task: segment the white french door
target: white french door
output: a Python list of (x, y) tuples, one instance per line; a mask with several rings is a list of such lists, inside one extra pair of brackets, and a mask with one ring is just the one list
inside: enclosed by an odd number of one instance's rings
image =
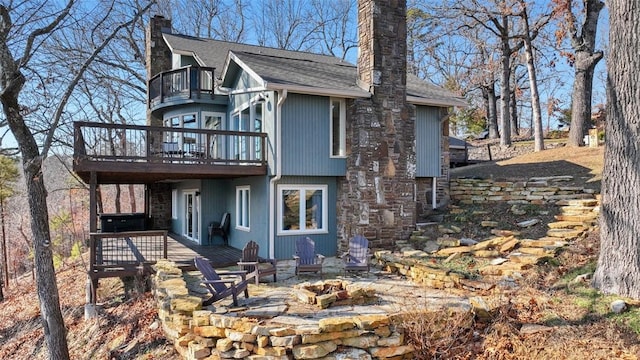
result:
[(183, 226), (183, 236), (195, 242), (200, 242), (200, 197), (196, 190), (184, 191), (184, 199)]

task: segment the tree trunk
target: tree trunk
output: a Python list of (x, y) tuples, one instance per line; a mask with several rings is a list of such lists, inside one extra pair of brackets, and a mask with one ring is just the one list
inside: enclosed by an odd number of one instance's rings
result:
[(8, 255), (6, 236), (6, 219), (4, 211), (4, 198), (0, 194), (0, 219), (2, 223), (2, 229), (1, 227), (2, 235), (2, 249), (3, 267), (2, 271), (4, 276), (4, 286), (7, 287), (9, 286), (8, 258), (7, 253)]
[(121, 188), (119, 184), (116, 184), (115, 186), (116, 192), (114, 200), (115, 202), (115, 212), (117, 213), (121, 213)]
[(640, 141), (640, 99), (637, 94), (640, 93), (640, 84), (637, 80), (640, 69), (640, 60), (637, 55), (640, 45), (640, 4), (636, 1), (612, 0), (608, 2), (610, 24), (609, 41), (611, 50), (607, 62), (608, 71), (607, 102), (607, 119), (606, 123), (607, 143), (605, 150), (605, 161), (602, 179), (602, 200), (600, 228), (601, 244), (597, 268), (594, 275), (593, 285), (605, 293), (635, 298), (640, 298), (640, 232), (640, 160), (637, 150), (637, 145)]
[(100, 214), (104, 212), (104, 207), (102, 199), (102, 195), (101, 188), (99, 185), (97, 188), (96, 186), (96, 201), (97, 213)]
[(534, 139), (534, 152), (538, 152), (544, 150), (544, 137), (542, 129), (542, 123), (541, 108), (537, 84), (537, 78), (535, 66), (533, 49), (529, 26), (528, 15), (525, 7), (524, 12), (524, 22), (526, 34), (524, 41), (525, 55), (530, 87), (532, 111), (532, 123)]
[(569, 135), (569, 145), (574, 146), (584, 146), (584, 137), (588, 132), (591, 122), (591, 118), (592, 86), (595, 66), (602, 56), (598, 56), (596, 61), (583, 52), (576, 53), (576, 59), (586, 56), (588, 57), (575, 62), (575, 76), (572, 95), (572, 117)]
[(509, 44), (508, 27), (508, 16), (502, 16), (503, 35), (501, 38), (502, 45), (501, 64), (502, 69), (500, 78), (501, 94), (500, 98), (501, 108), (500, 120), (501, 132), (500, 145), (505, 146), (511, 146), (510, 109), (509, 103), (510, 101), (510, 76), (511, 72), (510, 63), (511, 49)]
[(520, 129), (518, 112), (516, 94), (515, 89), (510, 92), (510, 110), (511, 112), (510, 116), (511, 128), (511, 136), (512, 138), (520, 135)]
[[(68, 359), (69, 355), (66, 340), (66, 329), (60, 308), (60, 304), (52, 253), (47, 209), (46, 190), (41, 165), (38, 158), (28, 157), (23, 153), (25, 164), (25, 177), (27, 181), (27, 191), (30, 207), (32, 233), (34, 237), (36, 279), (43, 327), (51, 359)], [(27, 165), (26, 161), (30, 162), (34, 165)]]
[[(592, 87), (594, 72), (595, 67), (603, 56), (602, 51), (595, 51), (595, 46), (599, 13), (605, 4), (599, 0), (584, 0), (584, 5), (586, 14), (582, 25), (582, 29), (577, 29), (575, 25), (571, 27), (571, 44), (575, 54), (574, 66), (575, 70), (575, 77), (572, 96), (572, 116), (568, 142), (569, 146), (580, 146), (584, 145), (584, 138), (590, 125), (591, 115)], [(576, 24), (575, 17), (570, 10), (567, 14), (567, 20), (570, 24)]]
[(136, 201), (135, 192), (135, 187), (133, 184), (129, 184), (128, 187), (129, 196), (130, 208), (132, 213), (136, 213), (137, 211)]
[(482, 92), (486, 102), (487, 119), (488, 137), (490, 139), (497, 139), (500, 135), (498, 130), (497, 111), (497, 98), (495, 92), (495, 82), (493, 82), (487, 86), (482, 86)]
[(31, 226), (34, 248), (34, 259), (38, 297), (40, 306), (41, 318), (50, 358), (63, 360), (70, 359), (66, 340), (66, 329), (61, 311), (58, 291), (51, 247), (47, 201), (47, 193), (44, 183), (44, 176), (42, 170), (42, 159), (39, 153), (39, 149), (22, 116), (18, 100), (18, 93), (24, 82), (24, 76), (18, 72), (12, 74), (19, 78), (12, 88), (6, 89), (1, 98), (3, 109), (12, 132), (16, 138), (21, 152), (31, 219)]

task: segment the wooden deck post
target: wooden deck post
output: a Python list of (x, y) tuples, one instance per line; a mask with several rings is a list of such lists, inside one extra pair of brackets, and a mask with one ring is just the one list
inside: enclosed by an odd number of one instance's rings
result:
[[(86, 290), (87, 305), (91, 306), (95, 306), (97, 299), (97, 293), (98, 279), (92, 276), (94, 270), (95, 256), (95, 248), (96, 244), (93, 236), (90, 236), (89, 246), (90, 248), (89, 271)], [(90, 233), (95, 233), (97, 230), (97, 175), (95, 171), (92, 171), (90, 175), (90, 192), (89, 197), (90, 202), (89, 206), (90, 216)], [(94, 312), (92, 311), (85, 311), (85, 317), (90, 317)]]

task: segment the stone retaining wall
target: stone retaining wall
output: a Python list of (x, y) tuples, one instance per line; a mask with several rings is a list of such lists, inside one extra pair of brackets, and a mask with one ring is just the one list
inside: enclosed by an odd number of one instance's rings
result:
[(459, 287), (465, 276), (447, 269), (429, 265), (428, 260), (430, 255), (423, 251), (417, 250), (405, 251), (402, 257), (389, 251), (384, 250), (375, 252), (374, 257), (383, 270), (405, 276), (413, 281), (435, 289), (441, 289)]
[(399, 315), (376, 314), (347, 317), (330, 317), (322, 319), (315, 325), (302, 325), (280, 324), (267, 320), (243, 317), (240, 312), (220, 314), (202, 308), (202, 297), (190, 295), (187, 284), (181, 270), (173, 263), (168, 261), (161, 261), (155, 267), (157, 272), (153, 279), (154, 291), (159, 310), (158, 315), (167, 338), (174, 343), (175, 348), (186, 359), (351, 359), (412, 359), (414, 348), (406, 343), (402, 329), (398, 325)]
[[(522, 142), (518, 141), (514, 141), (511, 146), (506, 146), (500, 145), (499, 140), (486, 140), (484, 141), (480, 141), (473, 145), (468, 147), (468, 159), (472, 161), (487, 161), (491, 160), (496, 161), (508, 159), (518, 156), (534, 152), (534, 141), (526, 141)], [(545, 141), (545, 149), (551, 149), (565, 146), (565, 142), (557, 142)]]
[(588, 199), (594, 198), (595, 190), (572, 186), (564, 186), (561, 182), (571, 180), (572, 176), (555, 176), (557, 177), (532, 178), (527, 181), (520, 181), (516, 182), (506, 181), (495, 182), (490, 179), (450, 179), (450, 195), (453, 202), (468, 204), (492, 202), (506, 202), (510, 204), (537, 204), (554, 203), (561, 200)]

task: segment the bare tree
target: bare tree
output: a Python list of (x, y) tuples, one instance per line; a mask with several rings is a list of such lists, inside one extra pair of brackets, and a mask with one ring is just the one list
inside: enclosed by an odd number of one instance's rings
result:
[(580, 18), (575, 14), (581, 9), (575, 5), (573, 0), (556, 0), (557, 11), (565, 16), (560, 24), (557, 38), (561, 41), (565, 36), (569, 38), (573, 54), (564, 53), (575, 70), (575, 76), (572, 95), (571, 118), (571, 124), (569, 136), (569, 145), (576, 146), (584, 145), (584, 137), (587, 132), (591, 118), (593, 77), (596, 66), (603, 56), (603, 52), (596, 49), (597, 26), (600, 12), (604, 6), (604, 2), (597, 0), (582, 0), (582, 6), (583, 16), (581, 24), (578, 24)]
[(254, 5), (247, 0), (162, 0), (157, 7), (157, 11), (163, 15), (172, 19), (172, 25), (178, 33), (200, 37), (210, 38), (233, 42), (242, 42), (246, 40), (247, 35), (246, 31), (247, 13), (250, 5)]
[(345, 59), (352, 49), (357, 48), (357, 35), (356, 33), (357, 25), (354, 20), (352, 9), (357, 8), (355, 0), (336, 0), (328, 2), (323, 0), (311, 0), (311, 4), (313, 11), (310, 15), (314, 16), (309, 20), (314, 22), (315, 36), (318, 47), (316, 50), (322, 53)]
[(485, 1), (471, 0), (459, 1), (443, 0), (438, 7), (441, 21), (448, 21), (456, 24), (455, 28), (459, 31), (473, 29), (484, 38), (487, 43), (492, 43), (493, 47), (489, 53), (497, 53), (499, 66), (500, 99), (500, 112), (499, 110), (501, 133), (500, 144), (508, 147), (511, 143), (510, 95), (511, 63), (512, 55), (518, 52), (523, 45), (521, 42), (516, 42), (513, 29), (515, 0), (497, 0)]
[(315, 36), (319, 25), (313, 22), (314, 16), (313, 12), (308, 0), (273, 0), (273, 1), (253, 3), (256, 9), (252, 14), (252, 21), (258, 45), (275, 47), (275, 48), (299, 51), (310, 51), (317, 47), (317, 40)]
[(640, 298), (640, 232), (640, 196), (638, 196), (640, 179), (640, 158), (637, 153), (637, 146), (640, 141), (640, 125), (637, 120), (640, 116), (640, 99), (637, 94), (640, 90), (640, 84), (637, 80), (640, 75), (640, 64), (637, 55), (640, 50), (640, 3), (634, 1), (612, 0), (608, 2), (610, 27), (609, 40), (610, 50), (607, 61), (608, 76), (607, 83), (607, 119), (606, 124), (607, 140), (602, 185), (601, 229), (600, 233), (601, 241), (599, 258), (593, 281), (594, 286), (606, 293), (635, 298)]
[(531, 24), (529, 11), (527, 2), (523, 0), (518, 0), (519, 10), (518, 15), (521, 19), (522, 33), (521, 38), (524, 45), (524, 49), (526, 60), (526, 65), (528, 73), (530, 90), (532, 111), (532, 121), (534, 137), (534, 151), (540, 151), (544, 150), (544, 137), (542, 129), (542, 114), (540, 102), (540, 98), (538, 88), (538, 84), (533, 42), (537, 37), (543, 27), (549, 23), (552, 17), (552, 12), (541, 15), (538, 20)]
[[(76, 13), (77, 18), (72, 21), (72, 10), (81, 11), (74, 7), (74, 0), (69, 0), (62, 9), (56, 8), (56, 4), (32, 1), (0, 6), (0, 102), (10, 129), (17, 142), (22, 158), (22, 165), (25, 177), (33, 238), (37, 290), (43, 327), (50, 358), (55, 359), (69, 359), (69, 354), (66, 339), (66, 330), (62, 316), (52, 256), (51, 241), (47, 209), (47, 193), (42, 169), (44, 160), (52, 147), (56, 129), (62, 120), (69, 101), (87, 69), (120, 30), (133, 24), (152, 4), (136, 10), (129, 21), (113, 27), (107, 23), (114, 7), (103, 9), (98, 18), (87, 19), (87, 14)], [(38, 87), (38, 81), (47, 79), (53, 69), (37, 67), (48, 61), (43, 53), (48, 50), (55, 50), (55, 46), (47, 47), (56, 34), (60, 34), (68, 26), (85, 26), (87, 39), (93, 47), (89, 56), (68, 56), (71, 61), (82, 59), (78, 62), (66, 63), (68, 76), (61, 76), (59, 86), (54, 88), (56, 98), (42, 90), (47, 86)], [(40, 110), (49, 115), (50, 121), (43, 124), (29, 122), (29, 116)], [(25, 97), (40, 98), (41, 103), (33, 102), (30, 108), (25, 107)], [(101, 26), (108, 26), (108, 30), (99, 31)], [(25, 72), (35, 76), (27, 78)]]

